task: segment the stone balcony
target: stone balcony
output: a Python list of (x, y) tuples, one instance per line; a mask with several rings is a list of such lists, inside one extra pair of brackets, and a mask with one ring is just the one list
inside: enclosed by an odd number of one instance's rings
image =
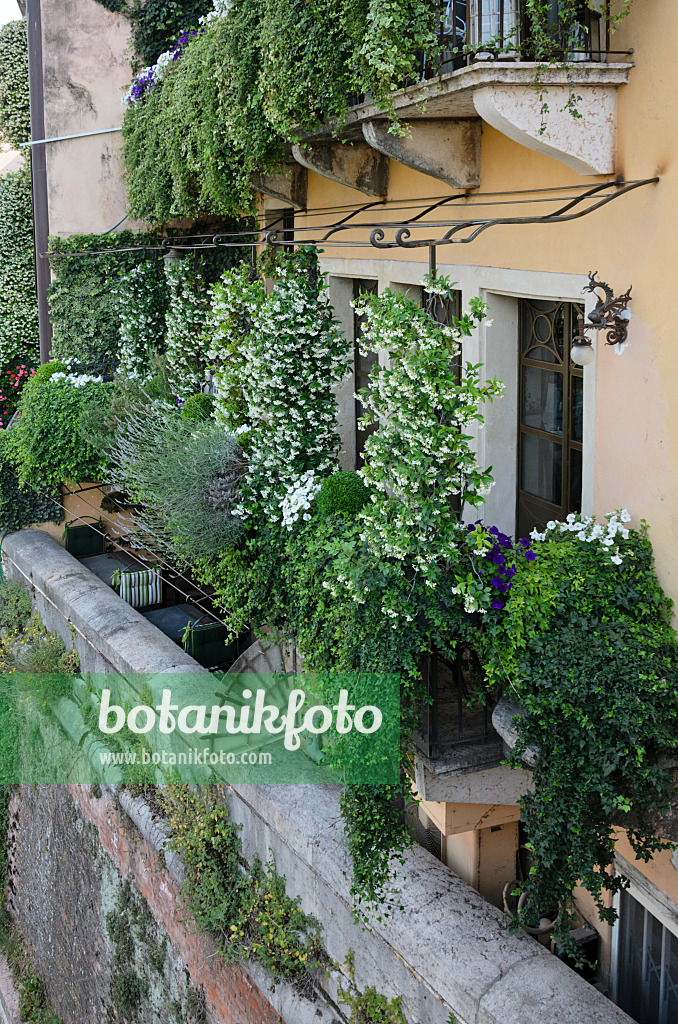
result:
[[(346, 122), (340, 129), (328, 122), (292, 150), (292, 161), (279, 172), (258, 180), (257, 188), (302, 210), (305, 205), (305, 183), (299, 169), (309, 170), (377, 198), (387, 194), (389, 159), (443, 181), (452, 188), (471, 189), (480, 185), (481, 146), (483, 121), (527, 149), (552, 157), (582, 175), (607, 175), (615, 173), (617, 89), (627, 83), (632, 63), (580, 62), (567, 67), (487, 60), (476, 63), (403, 89), (394, 96), (394, 109), (405, 131), (400, 136), (389, 132), (388, 116), (369, 99), (350, 108)], [(573, 117), (567, 104), (573, 92), (578, 97), (576, 105), (581, 117)], [(538, 70), (540, 86), (535, 84)]]

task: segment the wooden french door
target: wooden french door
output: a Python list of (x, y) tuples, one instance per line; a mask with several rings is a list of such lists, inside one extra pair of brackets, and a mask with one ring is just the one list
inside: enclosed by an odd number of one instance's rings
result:
[(578, 304), (554, 300), (522, 299), (520, 303), (519, 330), (520, 345), (519, 367), (518, 482), (517, 511), (518, 536), (526, 536), (533, 528), (542, 529), (549, 520), (563, 519), (569, 512), (580, 512), (581, 506), (583, 432), (583, 372), (570, 359), (571, 340), (576, 332), (577, 318), (584, 313)]

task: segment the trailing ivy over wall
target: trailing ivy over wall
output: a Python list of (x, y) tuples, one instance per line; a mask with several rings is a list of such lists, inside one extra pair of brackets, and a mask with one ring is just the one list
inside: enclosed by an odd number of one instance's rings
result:
[(322, 0), (266, 3), (262, 0), (244, 0), (205, 26), (203, 32), (186, 43), (181, 59), (168, 64), (142, 99), (128, 107), (124, 123), (125, 156), (131, 213), (157, 224), (179, 215), (195, 216), (201, 212), (227, 214), (252, 206), (251, 174), (269, 169), (283, 159), (286, 141), (314, 128), (326, 116), (342, 122), (346, 114), (348, 93), (369, 92), (380, 106), (390, 111), (392, 94), (407, 75), (415, 72), (419, 49), (434, 46), (435, 12), (424, 0), (402, 0), (390, 5), (381, 0), (345, 0), (337, 6)]
[(0, 139), (15, 148), (30, 139), (30, 113), (26, 25), (24, 19), (6, 23), (0, 30)]
[(523, 815), (528, 830), (532, 868), (521, 887), (528, 899), (520, 920), (532, 926), (548, 911), (562, 909), (557, 930), (561, 944), (569, 941), (568, 911), (574, 886), (583, 884), (593, 895), (601, 918), (612, 923), (616, 917), (607, 897), (624, 886), (623, 880), (609, 871), (614, 861), (615, 826), (625, 827), (637, 857), (644, 861), (671, 844), (658, 839), (648, 819), (648, 810), (665, 811), (675, 797), (675, 778), (667, 763), (678, 752), (678, 650), (670, 619), (671, 605), (657, 580), (646, 526), (629, 531), (630, 514), (623, 512), (609, 515), (605, 524), (570, 515), (566, 523), (550, 523), (543, 534), (533, 533), (535, 559), (522, 563), (502, 611), (486, 616), (479, 639), (491, 674), (525, 709), (517, 728), (520, 738), (511, 758), (516, 765), (529, 747), (537, 753), (533, 771), (535, 790), (522, 799)]
[[(49, 289), (50, 313), (54, 329), (53, 358), (94, 366), (121, 361), (126, 374), (148, 371), (152, 351), (163, 352), (170, 290), (165, 280), (166, 265), (163, 260), (154, 261), (152, 251), (123, 251), (128, 248), (160, 245), (158, 235), (123, 231), (113, 235), (75, 235), (65, 239), (54, 237), (50, 240), (51, 252), (75, 255), (53, 258), (51, 262), (54, 278)], [(200, 260), (200, 279), (210, 283), (216, 281), (221, 273), (244, 256), (241, 248), (209, 250)], [(228, 220), (210, 225), (209, 232), (245, 230), (250, 222)], [(191, 229), (199, 233), (204, 226), (198, 223)], [(192, 302), (189, 288), (185, 293), (186, 303)], [(189, 340), (192, 348), (197, 340), (193, 332)]]
[(160, 54), (185, 30), (198, 27), (200, 18), (208, 13), (212, 7), (211, 0), (134, 0), (131, 4), (124, 0), (96, 0), (100, 4), (113, 13), (123, 13), (128, 17), (132, 25), (132, 40), (137, 63), (154, 64)]
[(0, 176), (0, 368), (8, 368), (10, 364), (30, 364), (37, 361), (39, 348), (38, 315), (35, 280), (32, 216), (32, 195), (29, 169), (25, 169)]
[[(406, 82), (420, 79), (423, 58), (428, 71), (438, 68), (447, 43), (441, 41), (437, 6), (425, 0), (243, 0), (231, 6), (220, 3), (195, 36), (181, 36), (181, 53), (172, 45), (140, 77), (129, 93), (124, 123), (124, 149), (130, 209), (134, 215), (157, 224), (177, 216), (215, 213), (224, 215), (253, 207), (252, 175), (265, 172), (283, 160), (288, 142), (299, 141), (325, 119), (333, 123), (340, 139), (350, 97), (365, 94), (393, 120), (393, 130), (398, 131), (393, 96)], [(580, 0), (562, 0), (557, 10), (549, 0), (527, 0), (528, 39), (520, 47), (537, 62), (534, 85), (540, 88), (540, 70), (549, 63), (571, 66), (567, 54), (585, 43)], [(495, 39), (480, 43), (483, 52), (505, 53), (510, 41)], [(612, 19), (615, 24), (628, 9), (631, 0), (624, 0)], [(573, 116), (578, 116), (574, 87), (570, 105)], [(193, 24), (187, 16), (182, 31)], [(594, 9), (596, 0), (584, 0)]]

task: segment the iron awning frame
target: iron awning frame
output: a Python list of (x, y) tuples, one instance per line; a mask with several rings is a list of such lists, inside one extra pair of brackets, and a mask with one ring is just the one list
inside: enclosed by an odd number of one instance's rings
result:
[[(336, 248), (371, 248), (382, 250), (432, 248), (453, 244), (469, 244), (488, 229), (504, 226), (559, 224), (580, 219), (638, 188), (659, 183), (657, 176), (645, 179), (607, 181), (593, 185), (571, 186), (486, 193), (472, 193), (468, 190), (430, 200), (395, 200), (379, 199), (365, 204), (303, 210), (302, 217), (319, 217), (323, 214), (341, 211), (342, 215), (330, 223), (317, 224), (295, 223), (294, 230), (280, 227), (282, 219), (239, 232), (220, 232), (197, 235), (179, 235), (164, 237), (157, 245), (133, 246), (76, 252), (41, 252), (41, 258), (56, 259), (130, 252), (144, 252), (156, 259), (174, 252), (197, 252), (210, 249), (251, 247), (253, 251), (262, 246), (309, 245)], [(466, 210), (489, 207), (536, 204), (559, 204), (552, 212), (519, 216), (499, 216), (486, 218), (424, 219), (438, 212), (445, 212), (455, 205), (463, 205)], [(377, 207), (397, 213), (419, 210), (410, 217), (387, 220), (356, 220)], [(413, 237), (413, 230), (441, 229), (435, 236)], [(369, 233), (366, 239), (337, 238), (349, 232)]]

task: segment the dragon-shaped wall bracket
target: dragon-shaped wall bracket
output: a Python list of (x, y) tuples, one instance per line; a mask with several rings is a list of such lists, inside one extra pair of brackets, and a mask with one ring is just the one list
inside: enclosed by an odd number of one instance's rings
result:
[(594, 309), (588, 315), (586, 324), (580, 317), (579, 326), (579, 337), (584, 343), (588, 342), (585, 332), (593, 330), (606, 332), (606, 345), (622, 344), (627, 340), (628, 330), (628, 322), (631, 315), (628, 305), (631, 300), (631, 287), (624, 293), (618, 297), (614, 297), (613, 289), (606, 283), (597, 279), (597, 271), (588, 274), (589, 284), (582, 290), (596, 294), (597, 288), (604, 293), (604, 297), (600, 296)]

